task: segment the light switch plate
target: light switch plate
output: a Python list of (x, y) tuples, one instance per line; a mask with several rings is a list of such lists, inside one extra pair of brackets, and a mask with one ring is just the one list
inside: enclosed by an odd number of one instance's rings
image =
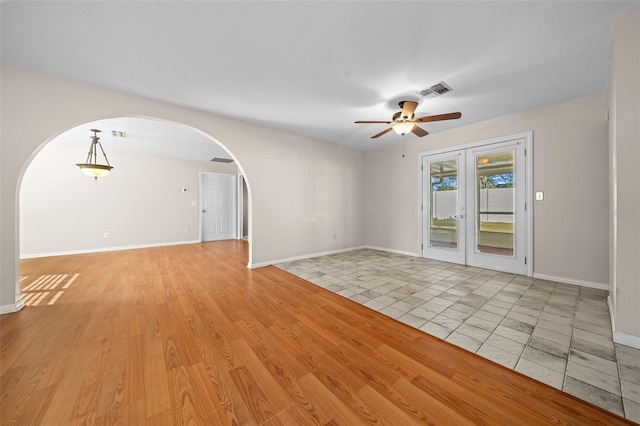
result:
[(536, 192), (536, 199), (537, 201), (541, 201), (544, 200), (544, 192), (540, 191), (541, 192)]

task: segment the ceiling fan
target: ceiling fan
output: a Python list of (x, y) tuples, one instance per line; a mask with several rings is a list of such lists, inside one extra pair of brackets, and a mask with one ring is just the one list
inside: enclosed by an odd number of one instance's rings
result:
[(394, 114), (391, 121), (356, 121), (355, 124), (391, 124), (390, 127), (375, 135), (371, 138), (377, 138), (392, 130), (401, 135), (411, 132), (420, 137), (425, 136), (429, 133), (416, 125), (419, 123), (457, 119), (461, 118), (461, 113), (457, 112), (437, 115), (427, 116), (415, 118), (414, 112), (418, 105), (418, 102), (408, 101), (402, 101), (398, 103), (402, 110)]

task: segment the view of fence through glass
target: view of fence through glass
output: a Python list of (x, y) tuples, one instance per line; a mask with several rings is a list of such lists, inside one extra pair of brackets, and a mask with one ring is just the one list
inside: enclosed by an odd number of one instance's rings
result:
[(515, 205), (514, 188), (514, 151), (506, 151), (497, 153), (475, 156), (476, 196), (476, 245), (475, 250), (479, 252), (507, 256), (513, 256), (514, 252)]
[(431, 184), (430, 197), (431, 216), (430, 221), (430, 245), (434, 247), (457, 249), (458, 243), (458, 160), (455, 159), (438, 162), (430, 163), (430, 180)]

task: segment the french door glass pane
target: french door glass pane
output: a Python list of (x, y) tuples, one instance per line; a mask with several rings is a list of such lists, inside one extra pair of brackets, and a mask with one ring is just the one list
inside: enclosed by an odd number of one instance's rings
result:
[(458, 219), (457, 215), (458, 211), (458, 159), (444, 161), (436, 162), (430, 164), (430, 181), (431, 185), (430, 192), (430, 239), (429, 244), (433, 247), (458, 249)]
[(476, 182), (477, 191), (476, 195), (476, 252), (505, 256), (514, 256), (515, 203), (514, 150), (490, 154), (480, 154), (475, 156)]

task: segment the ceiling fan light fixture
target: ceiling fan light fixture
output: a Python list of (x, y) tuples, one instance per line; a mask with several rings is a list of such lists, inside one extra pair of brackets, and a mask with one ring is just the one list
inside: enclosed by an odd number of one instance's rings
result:
[[(85, 161), (85, 163), (78, 163), (76, 164), (85, 175), (92, 177), (96, 180), (100, 177), (103, 177), (107, 175), (113, 167), (110, 165), (106, 155), (97, 135), (101, 131), (96, 129), (90, 129), (94, 134), (91, 138), (92, 140), (89, 152)], [(99, 147), (106, 163), (107, 164), (99, 164), (97, 161), (97, 148)]]
[(398, 122), (392, 125), (392, 127), (395, 132), (400, 135), (403, 135), (412, 131), (414, 124), (413, 122)]
[(410, 132), (419, 137), (427, 136), (429, 133), (421, 128), (418, 124), (429, 122), (457, 119), (461, 118), (461, 113), (458, 112), (419, 117), (415, 117), (415, 110), (418, 105), (416, 101), (402, 101), (398, 103), (402, 110), (393, 114), (391, 121), (355, 121), (355, 124), (386, 124), (390, 126), (370, 138), (375, 139), (393, 130), (398, 134), (403, 136)]

